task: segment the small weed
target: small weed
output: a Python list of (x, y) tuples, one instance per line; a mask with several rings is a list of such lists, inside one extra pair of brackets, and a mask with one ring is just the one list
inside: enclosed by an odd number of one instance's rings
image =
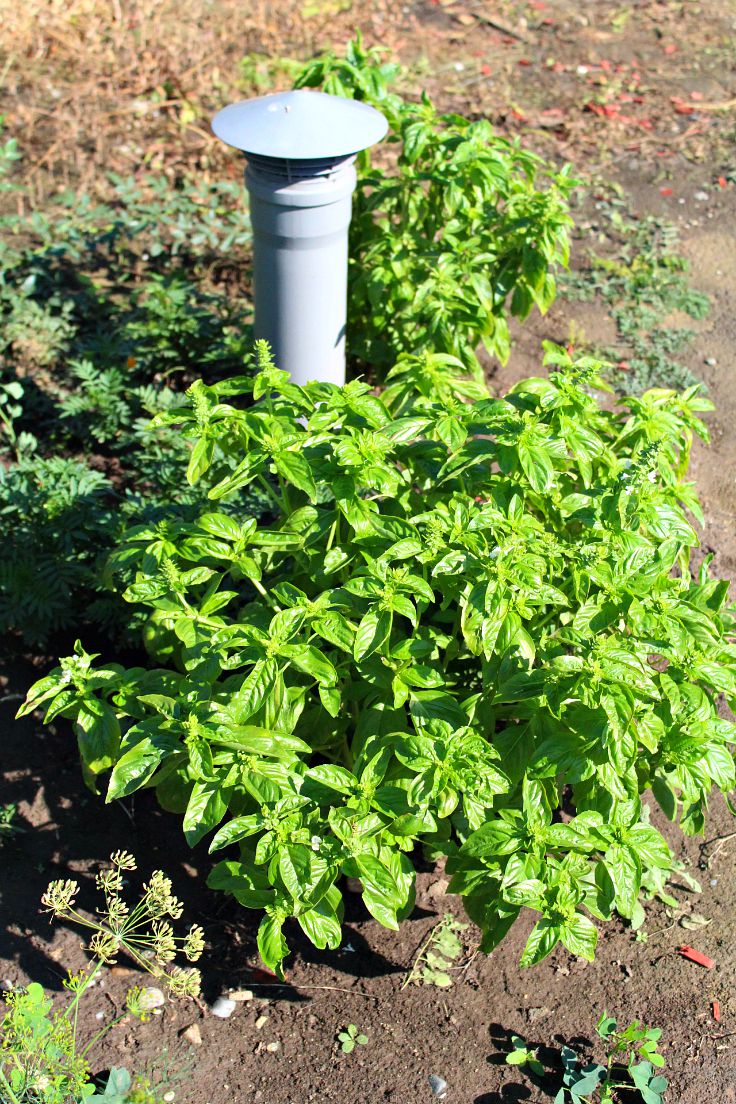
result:
[(282, 87), (288, 88), (303, 67), (303, 63), (295, 59), (274, 57), (263, 53), (253, 52), (244, 56), (240, 62), (240, 85), (244, 90), (259, 95), (278, 90)]
[(544, 1076), (545, 1068), (541, 1062), (537, 1057), (537, 1049), (527, 1047), (525, 1040), (517, 1035), (512, 1035), (512, 1041), (513, 1049), (506, 1057), (506, 1064), (513, 1066), (527, 1066), (536, 1076), (540, 1077)]
[(453, 983), (449, 971), (453, 968), (453, 964), (462, 952), (462, 944), (458, 934), (468, 929), (468, 925), (458, 921), (448, 912), (434, 927), (420, 949), (402, 985), (402, 989), (411, 983), (431, 985), (441, 988), (449, 988)]
[(667, 319), (677, 312), (695, 319), (702, 319), (709, 311), (708, 297), (689, 286), (687, 261), (677, 252), (677, 231), (667, 220), (653, 217), (636, 218), (622, 201), (615, 200), (598, 202), (599, 217), (607, 222), (603, 232), (608, 244), (606, 255), (590, 252), (588, 266), (581, 272), (565, 273), (561, 279), (561, 294), (571, 300), (588, 301), (599, 299), (606, 305), (617, 329), (616, 345), (597, 348), (596, 353), (613, 364), (612, 383), (629, 393), (640, 393), (654, 386), (684, 388), (699, 382), (690, 370), (674, 359), (694, 339), (695, 331)]
[(0, 807), (0, 846), (16, 835), (24, 830), (16, 823), (17, 813), (17, 807), (13, 804), (6, 804)]
[(362, 1046), (368, 1043), (368, 1037), (359, 1031), (355, 1024), (349, 1024), (346, 1028), (338, 1033), (337, 1040), (340, 1044), (340, 1048), (343, 1053), (348, 1054), (352, 1052), (357, 1044)]
[[(601, 1063), (583, 1063), (577, 1053), (567, 1046), (560, 1049), (561, 1083), (553, 1104), (613, 1104), (618, 1098), (617, 1093), (621, 1090), (627, 1094), (627, 1099), (637, 1100), (644, 1104), (661, 1104), (669, 1081), (657, 1071), (664, 1067), (666, 1061), (657, 1049), (662, 1030), (648, 1027), (636, 1021), (620, 1031), (616, 1021), (605, 1012), (597, 1024), (596, 1031), (605, 1044), (605, 1060)], [(560, 1073), (558, 1069), (548, 1070), (538, 1057), (538, 1049), (529, 1047), (520, 1036), (512, 1036), (513, 1049), (506, 1057), (507, 1064), (527, 1067), (535, 1078), (554, 1078), (560, 1085)]]

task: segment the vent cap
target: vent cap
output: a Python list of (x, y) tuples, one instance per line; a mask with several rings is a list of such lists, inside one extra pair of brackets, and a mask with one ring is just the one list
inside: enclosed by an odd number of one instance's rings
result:
[(256, 157), (293, 161), (347, 158), (373, 145), (384, 137), (388, 129), (388, 122), (381, 112), (364, 103), (316, 91), (296, 90), (238, 102), (225, 107), (215, 115), (212, 124), (213, 133), (227, 144)]

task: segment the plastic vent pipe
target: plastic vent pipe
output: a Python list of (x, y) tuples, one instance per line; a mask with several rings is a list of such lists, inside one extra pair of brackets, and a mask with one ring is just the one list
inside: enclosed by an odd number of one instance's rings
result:
[(311, 380), (345, 383), (345, 336), (347, 299), (348, 235), (356, 177), (354, 162), (357, 153), (379, 141), (389, 128), (384, 115), (365, 104), (318, 92), (301, 90), (261, 97), (227, 106), (213, 118), (212, 129), (217, 137), (246, 154), (245, 182), (249, 193), (253, 240), (255, 335), (271, 343), (277, 365), (301, 385)]

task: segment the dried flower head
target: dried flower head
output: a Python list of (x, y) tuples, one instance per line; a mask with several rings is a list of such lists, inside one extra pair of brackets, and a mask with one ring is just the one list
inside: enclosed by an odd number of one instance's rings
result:
[(73, 908), (75, 898), (79, 890), (79, 884), (73, 880), (56, 880), (48, 885), (46, 892), (42, 896), (41, 900), (46, 910), (58, 915), (66, 913)]
[(133, 871), (137, 869), (137, 864), (135, 858), (128, 852), (124, 850), (119, 850), (112, 853), (110, 860), (112, 864), (120, 870)]
[(168, 982), (171, 993), (175, 996), (184, 996), (197, 997), (201, 989), (201, 976), (199, 971), (194, 968), (183, 969), (176, 966), (168, 977)]
[[(182, 904), (172, 891), (172, 881), (162, 870), (154, 871), (139, 900), (131, 905), (122, 896), (125, 880), (122, 872), (136, 869), (135, 859), (127, 851), (115, 851), (111, 857), (111, 868), (99, 873), (96, 878), (97, 887), (104, 894), (104, 907), (98, 908), (96, 916), (83, 915), (73, 905), (80, 886), (74, 881), (57, 881), (50, 884), (42, 900), (47, 909), (92, 931), (88, 947), (97, 962), (96, 968), (113, 963), (121, 951), (129, 956), (139, 968), (168, 984), (175, 995), (195, 995), (199, 992), (200, 978), (198, 971), (172, 966), (179, 951), (192, 963), (200, 957), (204, 947), (204, 931), (197, 925), (192, 926), (185, 936), (177, 936), (168, 918), (179, 919), (183, 910)], [(80, 992), (89, 982), (90, 974), (84, 973), (68, 978), (67, 987)], [(146, 1018), (147, 1011), (133, 990), (129, 1000), (129, 1010), (140, 1018)]]
[(167, 915), (175, 919), (179, 918), (183, 911), (183, 906), (172, 892), (172, 881), (163, 871), (153, 871), (149, 882), (145, 887), (145, 898), (149, 909), (152, 916), (162, 916)]
[(205, 941), (204, 930), (198, 925), (193, 925), (190, 929), (184, 941), (184, 951), (185, 955), (190, 962), (195, 962), (200, 958), (204, 948)]

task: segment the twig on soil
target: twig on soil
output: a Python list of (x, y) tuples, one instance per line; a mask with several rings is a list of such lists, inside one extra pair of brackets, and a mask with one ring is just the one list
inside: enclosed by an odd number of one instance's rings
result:
[(256, 983), (248, 982), (248, 988), (283, 989), (302, 989), (334, 991), (361, 996), (367, 999), (379, 999), (376, 994), (366, 993), (360, 990), (328, 985), (307, 984), (293, 983), (272, 983), (268, 982), (260, 983)]
[[(712, 862), (722, 850), (725, 844), (736, 837), (736, 831), (715, 838), (711, 841), (707, 841), (702, 845), (701, 852), (701, 869), (709, 870)], [(706, 858), (702, 853), (712, 842), (716, 845), (711, 853)]]
[(504, 34), (514, 38), (524, 43), (528, 43), (528, 38), (520, 33), (516, 31), (507, 24), (475, 10), (473, 14), (478, 21), (483, 23)]
[(666, 926), (651, 933), (647, 933), (647, 938), (650, 939), (660, 934), (662, 934), (670, 930), (677, 925), (677, 917), (674, 918), (670, 924)]

